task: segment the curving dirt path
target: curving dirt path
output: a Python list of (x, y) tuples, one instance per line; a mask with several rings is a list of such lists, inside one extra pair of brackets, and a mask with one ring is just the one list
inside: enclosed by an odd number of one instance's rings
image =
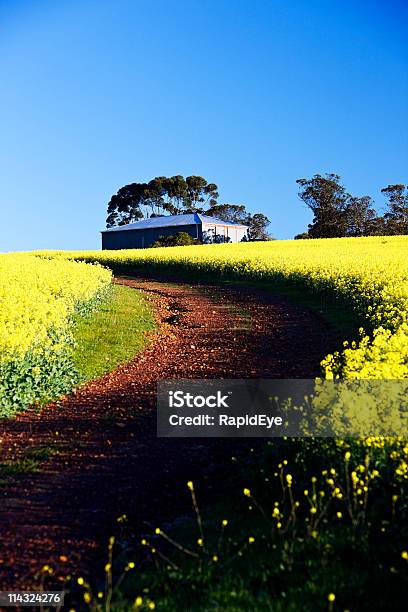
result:
[(148, 347), (133, 360), (100, 379), (85, 385), (59, 402), (48, 406), (39, 414), (29, 411), (12, 420), (0, 422), (0, 461), (27, 457), (27, 453), (43, 448), (48, 456), (41, 462), (39, 471), (16, 476), (12, 483), (0, 481), (0, 589), (30, 586), (42, 565), (48, 564), (55, 568), (56, 578), (61, 579), (71, 572), (88, 574), (92, 561), (105, 555), (106, 541), (116, 517), (125, 512), (131, 517), (133, 525), (142, 529), (190, 509), (189, 498), (184, 493), (186, 480), (205, 480), (207, 489), (211, 489), (215, 473), (220, 474), (233, 447), (235, 454), (255, 441), (216, 439), (157, 439), (155, 431), (155, 385), (159, 378), (307, 378), (317, 374), (320, 358), (333, 348), (334, 338), (322, 320), (312, 313), (280, 298), (251, 289), (178, 284), (154, 280), (121, 278), (116, 281), (141, 290), (153, 301), (159, 327)]

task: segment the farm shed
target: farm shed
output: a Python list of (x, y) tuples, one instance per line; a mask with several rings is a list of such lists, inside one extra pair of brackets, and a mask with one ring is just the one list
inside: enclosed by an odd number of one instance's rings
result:
[(149, 247), (162, 236), (166, 237), (181, 232), (187, 233), (203, 242), (241, 242), (247, 234), (248, 226), (234, 223), (228, 222), (198, 213), (189, 214), (155, 217), (120, 226), (116, 226), (102, 231), (102, 249), (114, 250), (119, 249), (144, 248)]

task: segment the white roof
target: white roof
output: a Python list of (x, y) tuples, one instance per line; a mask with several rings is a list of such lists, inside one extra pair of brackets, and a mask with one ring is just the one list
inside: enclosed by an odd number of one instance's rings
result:
[(191, 214), (169, 215), (167, 216), (153, 217), (124, 225), (111, 227), (102, 231), (102, 233), (108, 232), (145, 229), (174, 226), (176, 226), (210, 224), (227, 226), (242, 227), (247, 228), (247, 225), (240, 224), (226, 221), (198, 213), (189, 213)]

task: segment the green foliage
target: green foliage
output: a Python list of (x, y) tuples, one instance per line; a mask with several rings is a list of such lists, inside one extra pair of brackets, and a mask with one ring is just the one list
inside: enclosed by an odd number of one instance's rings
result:
[(79, 378), (72, 360), (73, 344), (71, 318), (76, 313), (89, 313), (98, 307), (110, 291), (111, 283), (111, 273), (100, 266), (79, 264), (73, 262), (69, 265), (48, 255), (40, 258), (22, 254), (0, 255), (0, 418), (9, 417), (29, 406), (39, 406), (71, 390)]
[(180, 175), (170, 177), (157, 177), (146, 183), (132, 183), (121, 188), (111, 199), (108, 205), (107, 227), (126, 224), (146, 217), (165, 215), (172, 215), (191, 212), (201, 212), (204, 206), (212, 206), (216, 204), (218, 196), (218, 187), (213, 183), (209, 183), (204, 177), (191, 175), (185, 178)]
[[(75, 344), (72, 337), (71, 330), (71, 322), (67, 327), (58, 329), (51, 328), (48, 332), (48, 340), (52, 349), (48, 351), (39, 350), (35, 345), (22, 356), (16, 354), (15, 358), (0, 364), (0, 419), (10, 417), (29, 406), (39, 407), (71, 391), (80, 380), (79, 374), (73, 358)], [(78, 303), (75, 310), (80, 316), (89, 316), (101, 306), (109, 293), (106, 286), (87, 302)]]
[(390, 185), (380, 191), (388, 198), (388, 209), (384, 216), (378, 216), (374, 208), (374, 202), (370, 196), (356, 197), (349, 194), (340, 182), (341, 176), (334, 174), (328, 174), (324, 176), (317, 174), (310, 179), (300, 179), (296, 181), (301, 187), (299, 196), (313, 213), (313, 219), (308, 231), (297, 235), (294, 239), (315, 238), (351, 237), (378, 235), (395, 235), (408, 234), (408, 186), (401, 184)]
[(175, 234), (168, 236), (161, 236), (152, 246), (152, 248), (182, 246), (201, 244), (199, 240), (193, 237), (186, 232), (179, 232)]
[(113, 369), (118, 365), (134, 357), (148, 343), (146, 332), (153, 330), (155, 326), (152, 311), (140, 291), (121, 285), (114, 285), (111, 296), (96, 311), (87, 316), (76, 317), (74, 335), (76, 346), (73, 358), (73, 362), (78, 373), (80, 382), (96, 378)]
[(309, 232), (311, 238), (324, 238), (341, 237), (345, 235), (346, 227), (346, 221), (345, 212), (348, 196), (344, 187), (340, 182), (341, 177), (335, 174), (327, 174), (324, 177), (319, 174), (315, 174), (311, 179), (299, 179), (295, 182), (301, 187), (299, 196), (312, 212), (314, 216), (312, 222), (309, 226)]
[(78, 381), (78, 375), (72, 360), (72, 344), (70, 335), (50, 331), (49, 335), (53, 342), (54, 350), (45, 352), (33, 350), (28, 351), (23, 358), (19, 356), (14, 359), (4, 363), (0, 363), (0, 418), (10, 417), (28, 406), (39, 406), (68, 392)]
[(389, 234), (408, 234), (408, 186), (401, 184), (395, 184), (393, 185), (389, 185), (380, 191), (388, 198), (388, 209), (384, 217), (387, 229)]
[[(347, 609), (370, 610), (403, 610), (408, 586), (407, 576), (408, 552), (405, 544), (408, 533), (407, 477), (400, 468), (408, 449), (403, 441), (368, 438), (354, 441), (302, 439), (276, 440), (259, 445), (251, 453), (232, 457), (228, 475), (223, 472), (215, 486), (222, 486), (223, 502), (201, 508), (200, 498), (207, 484), (197, 489), (193, 482), (188, 482), (185, 495), (191, 495), (192, 507), (191, 519), (176, 521), (169, 527), (158, 525), (134, 543), (129, 535), (125, 516), (119, 517), (120, 533), (113, 552), (113, 538), (109, 546), (110, 562), (107, 571), (111, 588), (105, 595), (111, 599), (113, 611), (128, 610), (134, 602), (143, 610), (156, 609), (161, 611), (254, 610), (278, 611)], [(91, 588), (85, 585), (95, 610), (103, 610), (104, 600), (92, 599)], [(144, 563), (134, 561), (142, 549), (148, 557)]]
[(248, 214), (247, 218), (246, 223), (249, 227), (248, 232), (248, 241), (265, 241), (271, 239), (266, 228), (270, 225), (270, 221), (263, 213), (258, 213), (254, 214)]
[[(269, 219), (261, 213), (249, 214), (244, 205), (226, 204), (219, 204), (217, 200), (219, 194), (217, 184), (209, 183), (202, 176), (189, 176), (185, 178), (180, 175), (170, 177), (157, 177), (146, 183), (132, 183), (121, 188), (111, 199), (108, 205), (107, 227), (124, 225), (144, 218), (169, 215), (174, 215), (195, 212), (201, 213), (205, 211), (207, 215), (231, 222), (244, 224), (249, 226), (249, 240), (268, 240), (267, 227), (270, 223)], [(186, 242), (181, 243), (163, 244), (163, 246), (172, 246), (182, 244), (193, 244)]]

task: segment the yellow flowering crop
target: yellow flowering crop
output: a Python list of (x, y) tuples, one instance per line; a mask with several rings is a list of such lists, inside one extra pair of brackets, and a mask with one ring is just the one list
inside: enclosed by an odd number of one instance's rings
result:
[(285, 280), (318, 294), (326, 294), (353, 309), (361, 320), (360, 341), (345, 346), (342, 352), (327, 356), (322, 365), (327, 378), (339, 376), (349, 378), (392, 378), (399, 379), (408, 377), (408, 236), (381, 237), (375, 237), (263, 242), (134, 250), (51, 253), (55, 256), (100, 263), (116, 269), (138, 268), (194, 272), (197, 278), (202, 274), (211, 274), (214, 279), (225, 277), (255, 280)]
[(111, 273), (100, 266), (93, 266), (80, 262), (44, 259), (22, 254), (0, 254), (0, 416), (6, 416), (29, 404), (47, 399), (69, 389), (75, 377), (69, 358), (69, 348), (72, 343), (70, 327), (70, 316), (76, 311), (84, 312), (99, 300), (110, 286)]

